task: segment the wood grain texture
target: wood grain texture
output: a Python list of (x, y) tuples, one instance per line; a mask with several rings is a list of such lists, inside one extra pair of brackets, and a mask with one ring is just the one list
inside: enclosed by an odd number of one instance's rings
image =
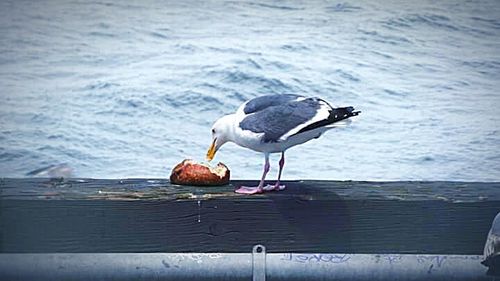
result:
[(89, 180), (80, 184), (73, 182), (53, 184), (46, 180), (2, 180), (2, 196), (0, 202), (0, 252), (249, 252), (254, 244), (265, 244), (269, 252), (417, 253), (438, 254), (481, 254), (491, 222), (500, 209), (500, 190), (497, 183), (422, 183), (400, 182), (389, 183), (349, 182), (289, 182), (287, 191), (256, 196), (235, 195), (230, 187), (203, 188), (170, 186), (168, 182), (140, 180), (118, 181)]

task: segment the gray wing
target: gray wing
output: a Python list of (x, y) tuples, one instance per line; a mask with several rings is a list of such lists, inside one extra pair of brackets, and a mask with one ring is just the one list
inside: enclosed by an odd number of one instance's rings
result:
[(303, 124), (306, 124), (316, 116), (321, 107), (321, 100), (316, 98), (307, 98), (296, 102), (296, 96), (293, 101), (286, 102), (286, 103), (274, 106), (269, 106), (261, 110), (247, 116), (240, 122), (239, 126), (244, 130), (248, 130), (257, 133), (264, 133), (262, 141), (265, 142), (278, 142), (281, 137), (295, 128)]
[(284, 104), (293, 101), (298, 100), (296, 99), (302, 96), (291, 94), (276, 94), (272, 95), (268, 95), (257, 97), (248, 101), (244, 105), (243, 111), (245, 114), (249, 114), (257, 112), (265, 109), (272, 106), (276, 106)]

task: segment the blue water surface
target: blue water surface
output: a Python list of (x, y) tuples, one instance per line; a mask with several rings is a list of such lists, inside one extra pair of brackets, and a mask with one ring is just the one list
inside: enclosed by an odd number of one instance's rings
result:
[[(500, 2), (495, 0), (465, 1), (392, 1), (111, 1), (0, 1), (0, 177), (24, 177), (27, 172), (50, 164), (67, 163), (78, 177), (109, 178), (136, 177), (168, 177), (171, 168), (185, 158), (203, 160), (211, 138), (210, 129), (212, 122), (222, 115), (233, 112), (243, 101), (260, 95), (290, 93), (322, 97), (336, 105), (352, 105), (363, 112), (350, 128), (330, 131), (321, 138), (288, 150), (284, 175), (288, 179), (431, 180), (500, 181)], [(230, 144), (220, 150), (215, 160), (224, 162), (231, 168), (233, 178), (259, 178), (264, 158), (258, 153)], [(274, 178), (279, 157), (275, 154), (270, 178)]]

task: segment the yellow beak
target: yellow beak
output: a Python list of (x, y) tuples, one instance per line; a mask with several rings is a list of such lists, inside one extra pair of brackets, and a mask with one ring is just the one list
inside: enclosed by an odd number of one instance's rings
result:
[(206, 157), (207, 160), (210, 161), (214, 158), (216, 151), (216, 139), (214, 139), (211, 145), (208, 150)]

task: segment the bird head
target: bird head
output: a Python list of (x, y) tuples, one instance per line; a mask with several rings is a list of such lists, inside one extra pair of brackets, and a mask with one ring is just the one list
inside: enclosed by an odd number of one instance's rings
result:
[(211, 131), (212, 133), (212, 143), (208, 150), (206, 157), (208, 161), (211, 161), (214, 157), (217, 151), (220, 147), (231, 139), (233, 120), (233, 115), (226, 115), (217, 120), (212, 127)]

